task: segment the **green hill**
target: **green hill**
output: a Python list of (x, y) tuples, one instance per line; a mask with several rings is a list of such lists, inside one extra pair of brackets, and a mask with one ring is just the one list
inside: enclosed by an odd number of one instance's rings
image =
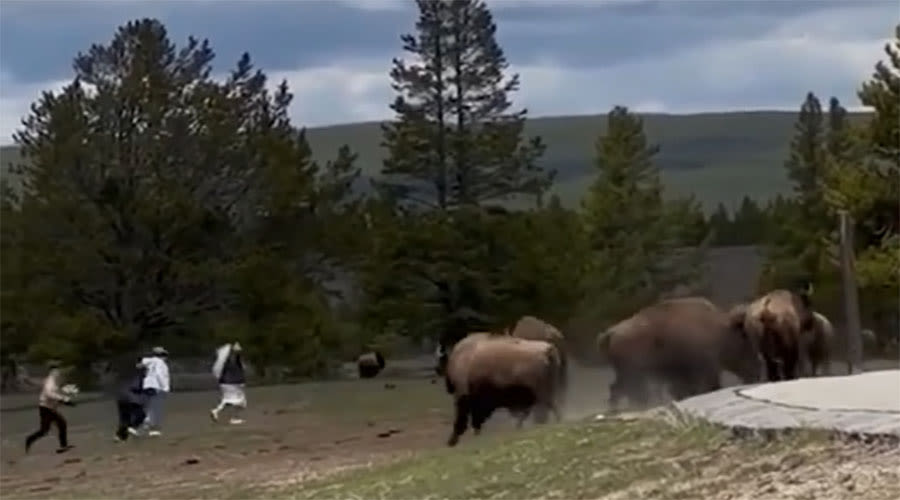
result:
[[(685, 115), (643, 114), (648, 137), (662, 148), (657, 158), (670, 194), (677, 195), (694, 193), (709, 211), (720, 202), (733, 207), (745, 194), (762, 201), (789, 190), (782, 165), (787, 153), (797, 113), (774, 111), (709, 113)], [(593, 144), (605, 127), (606, 115), (585, 115), (537, 118), (528, 121), (527, 134), (542, 136), (548, 148), (542, 160), (544, 166), (557, 170), (557, 180), (554, 190), (567, 205), (574, 206), (586, 190), (592, 176)], [(324, 160), (333, 157), (340, 145), (348, 143), (359, 156), (360, 165), (367, 176), (378, 175), (384, 153), (380, 146), (381, 134), (378, 121), (308, 129), (308, 137), (317, 158)], [(16, 147), (6, 145), (0, 152), (4, 175), (8, 174), (8, 164), (18, 159)], [(863, 113), (852, 114), (855, 121), (865, 117)]]

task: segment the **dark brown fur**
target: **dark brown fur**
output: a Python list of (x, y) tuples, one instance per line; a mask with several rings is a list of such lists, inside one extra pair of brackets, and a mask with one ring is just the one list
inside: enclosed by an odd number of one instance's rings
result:
[(801, 335), (803, 331), (811, 329), (814, 323), (809, 301), (807, 296), (786, 290), (773, 290), (752, 302), (747, 308), (743, 324), (744, 331), (757, 340), (766, 368), (767, 379), (771, 381), (795, 379), (799, 376), (802, 342)]
[(558, 386), (557, 389), (557, 395), (559, 402), (563, 399), (567, 388), (568, 378), (568, 357), (566, 347), (565, 339), (561, 331), (552, 325), (540, 319), (533, 316), (524, 316), (515, 324), (510, 333), (513, 337), (529, 340), (540, 340), (548, 342), (554, 345), (557, 349), (560, 360), (559, 366), (560, 371), (557, 377)]
[(363, 354), (358, 357), (357, 362), (358, 371), (360, 378), (372, 378), (379, 374), (385, 367), (385, 359), (378, 351), (372, 351)]
[(813, 327), (804, 331), (802, 337), (801, 355), (804, 359), (803, 371), (810, 376), (816, 376), (819, 372), (821, 366), (823, 375), (830, 375), (830, 355), (832, 346), (834, 339), (834, 331), (833, 326), (827, 317), (817, 312), (813, 312)]
[(532, 410), (538, 411), (535, 418), (541, 422), (546, 421), (546, 410), (552, 411), (559, 418), (555, 397), (556, 379), (560, 362), (557, 348), (548, 342), (517, 339), (512, 337), (476, 333), (468, 336), (456, 344), (449, 355), (445, 372), (446, 390), (453, 395), (456, 413), (453, 430), (448, 441), (448, 446), (454, 446), (467, 428), (471, 416), (471, 424), (476, 434), (480, 433), (481, 427), (496, 409), (505, 408), (518, 417), (520, 425)]
[(610, 386), (610, 408), (615, 410), (623, 396), (641, 405), (647, 402), (647, 386), (652, 377), (668, 383), (673, 396), (678, 399), (720, 388), (720, 372), (724, 369), (731, 371), (749, 383), (758, 379), (760, 368), (757, 351), (750, 338), (741, 329), (733, 328), (728, 316), (708, 300), (696, 296), (662, 301), (645, 308), (601, 334), (598, 340), (599, 348), (605, 352), (615, 371), (615, 379)]

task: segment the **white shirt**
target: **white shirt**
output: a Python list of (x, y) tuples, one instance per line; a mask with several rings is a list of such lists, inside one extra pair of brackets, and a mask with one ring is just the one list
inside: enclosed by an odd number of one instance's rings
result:
[(170, 379), (168, 366), (162, 358), (154, 356), (152, 357), (146, 357), (141, 359), (141, 363), (148, 369), (143, 380), (143, 389), (155, 389), (162, 392), (170, 392)]

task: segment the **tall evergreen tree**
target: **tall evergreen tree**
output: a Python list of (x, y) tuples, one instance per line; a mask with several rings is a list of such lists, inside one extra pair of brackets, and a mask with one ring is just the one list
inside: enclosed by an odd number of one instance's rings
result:
[[(384, 259), (377, 269), (369, 269), (366, 288), (386, 295), (369, 295), (365, 316), (376, 320), (382, 328), (389, 316), (381, 308), (407, 311), (407, 324), (394, 326), (399, 330), (425, 332), (450, 342), (473, 329), (492, 328), (510, 319), (495, 306), (510, 288), (499, 264), (512, 258), (497, 237), (515, 217), (486, 210), (511, 197), (543, 194), (554, 176), (536, 165), (545, 147), (539, 138), (524, 138), (526, 110), (513, 111), (509, 96), (519, 88), (518, 75), (507, 76), (508, 64), (495, 37), (496, 27), (489, 9), (482, 0), (416, 0), (419, 13), (415, 34), (402, 35), (403, 48), (414, 61), (394, 60), (391, 76), (397, 95), (391, 106), (397, 118), (383, 127), (384, 144), (388, 152), (377, 187), (383, 199), (402, 209), (393, 218), (381, 217), (382, 229), (396, 237), (389, 243), (380, 234), (373, 235)], [(385, 277), (383, 269), (394, 269), (400, 273)], [(395, 223), (404, 225), (400, 228), (384, 228)], [(420, 324), (410, 323), (426, 317)]]
[[(828, 117), (823, 113), (818, 98), (810, 91), (802, 104), (795, 126), (795, 134), (791, 142), (789, 157), (784, 164), (793, 186), (794, 197), (793, 210), (783, 213), (778, 226), (775, 230), (775, 239), (769, 249), (769, 262), (765, 275), (760, 284), (762, 288), (781, 286), (793, 286), (797, 283), (806, 281), (819, 282), (829, 273), (827, 259), (825, 239), (834, 229), (834, 220), (825, 203), (823, 187), (827, 163), (832, 153), (840, 154), (839, 148), (846, 147), (845, 112), (836, 99), (831, 99)], [(834, 127), (834, 133), (829, 129), (829, 125)]]
[[(327, 219), (347, 175), (352, 177), (352, 156), (345, 150), (327, 173), (311, 162), (305, 138), (293, 128), (286, 113), (292, 97), (283, 83), (273, 94), (266, 89), (266, 77), (245, 54), (223, 82), (210, 79), (213, 52), (207, 42), (190, 38), (185, 46), (175, 47), (160, 21), (145, 18), (120, 27), (107, 45), (95, 45), (75, 58), (73, 81), (58, 93), (44, 92), (15, 136), (23, 156), (24, 191), (12, 208), (4, 204), (4, 243), (15, 241), (16, 252), (3, 252), (4, 289), (17, 299), (2, 302), (4, 324), (34, 332), (26, 350), (33, 356), (57, 356), (82, 364), (163, 338), (174, 348), (207, 350), (211, 325), (225, 313), (239, 310), (256, 319), (273, 311), (282, 312), (300, 301), (281, 294), (316, 296), (318, 282), (309, 268), (325, 250), (315, 220)], [(277, 305), (261, 312), (249, 298), (253, 291), (248, 275)], [(304, 317), (291, 317), (290, 336), (327, 310), (320, 308)], [(284, 342), (272, 341), (280, 353), (286, 351)]]
[(382, 171), (385, 180), (381, 187), (406, 204), (427, 208), (449, 209), (464, 205), (475, 205), (519, 194), (541, 194), (553, 177), (535, 164), (545, 148), (540, 138), (523, 139), (526, 110), (511, 111), (510, 94), (519, 89), (519, 75), (507, 76), (508, 63), (496, 39), (496, 26), (487, 5), (481, 0), (417, 0), (419, 15), (415, 34), (402, 35), (403, 49), (414, 58), (413, 64), (395, 58), (391, 76), (397, 96), (391, 107), (396, 112), (396, 120), (384, 126), (384, 143), (389, 152)]
[(789, 157), (785, 163), (789, 179), (793, 182), (793, 188), (796, 195), (807, 205), (817, 203), (820, 191), (818, 186), (824, 167), (824, 155), (826, 151), (823, 147), (826, 135), (825, 120), (818, 98), (810, 91), (801, 107), (795, 126), (795, 135), (791, 142)]
[[(851, 135), (853, 145), (849, 155), (835, 156), (829, 164), (825, 188), (827, 202), (832, 209), (847, 210), (856, 222), (857, 267), (863, 314), (885, 338), (898, 343), (897, 333), (900, 329), (900, 316), (897, 311), (897, 297), (900, 292), (900, 201), (896, 195), (900, 190), (900, 90), (900, 25), (896, 25), (893, 39), (885, 47), (887, 61), (879, 61), (871, 78), (862, 84), (858, 94), (862, 104), (874, 109), (874, 117)], [(836, 254), (837, 240), (832, 237), (832, 252)]]
[(717, 206), (716, 210), (710, 215), (708, 224), (713, 234), (714, 244), (720, 246), (725, 246), (733, 244), (734, 240), (732, 233), (732, 221), (728, 210), (724, 204), (720, 202)]
[[(641, 119), (622, 107), (616, 107), (609, 113), (606, 134), (596, 141), (596, 161), (597, 175), (582, 203), (582, 213), (588, 240), (595, 257), (588, 279), (591, 301), (597, 301), (589, 306), (610, 320), (652, 300), (694, 277), (697, 253), (677, 254), (686, 219), (683, 200), (664, 202), (662, 183), (653, 159), (659, 148), (648, 143)], [(691, 210), (700, 210), (696, 205)]]

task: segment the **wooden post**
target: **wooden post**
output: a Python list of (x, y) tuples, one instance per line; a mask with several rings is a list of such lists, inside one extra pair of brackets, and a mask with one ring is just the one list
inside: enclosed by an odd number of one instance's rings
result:
[(861, 326), (857, 282), (855, 273), (853, 243), (853, 220), (851, 215), (843, 209), (840, 213), (840, 258), (845, 318), (846, 361), (849, 374), (862, 372), (862, 349)]

